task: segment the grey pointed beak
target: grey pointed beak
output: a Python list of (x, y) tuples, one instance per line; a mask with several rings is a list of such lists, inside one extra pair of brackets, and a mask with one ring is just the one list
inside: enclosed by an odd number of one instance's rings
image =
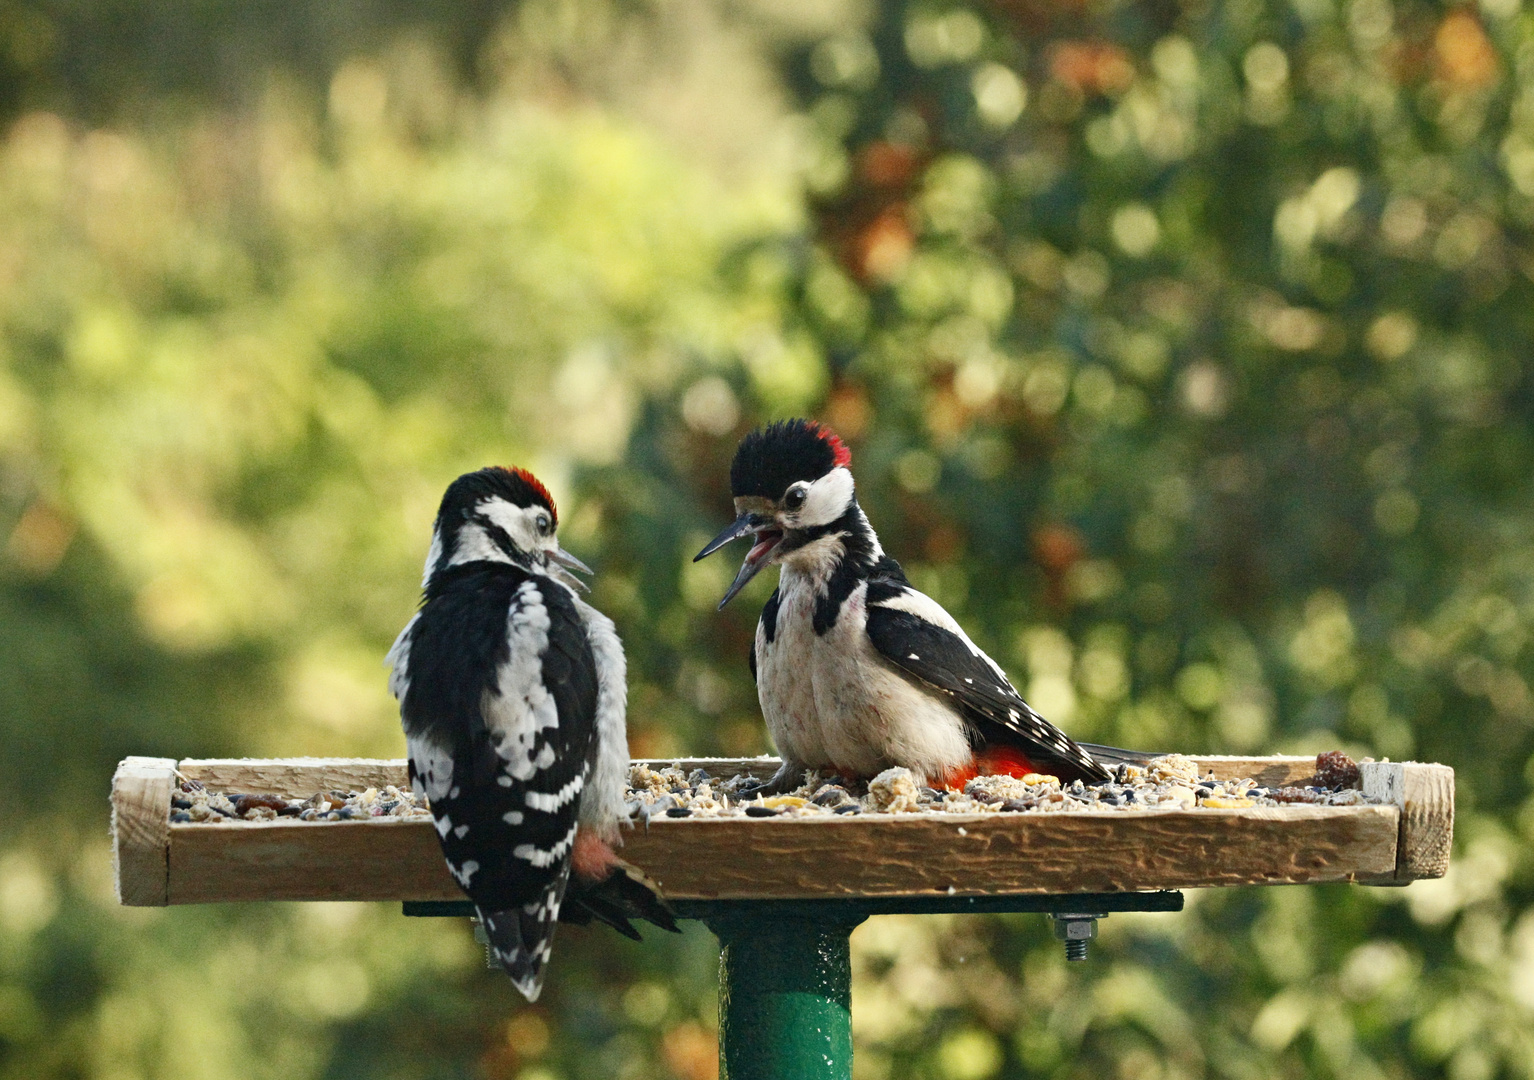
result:
[(562, 548), (556, 546), (547, 556), (551, 574), (558, 580), (575, 590), (581, 592), (589, 592), (589, 587), (586, 582), (575, 576), (572, 570), (590, 575), (594, 573), (586, 564)]
[(695, 563), (737, 538), (752, 534), (757, 541), (746, 557), (735, 579), (718, 605), (720, 610), (736, 595), (767, 565), (773, 551), (783, 539), (783, 533), (772, 520), (760, 514), (748, 512), (741, 515), (717, 536), (694, 558)]
[(752, 533), (766, 521), (762, 516), (752, 512), (742, 514), (731, 524), (723, 530), (694, 557), (693, 562), (699, 561), (723, 547), (735, 539)]
[(557, 547), (550, 553), (550, 557), (564, 567), (589, 575), (595, 574), (593, 570), (582, 561), (561, 547)]

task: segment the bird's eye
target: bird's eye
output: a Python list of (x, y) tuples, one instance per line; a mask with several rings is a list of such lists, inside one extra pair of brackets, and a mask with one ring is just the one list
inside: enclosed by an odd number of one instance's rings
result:
[(537, 529), (542, 534), (547, 536), (550, 531), (551, 522), (547, 515), (539, 514), (536, 520)]
[(807, 497), (806, 490), (802, 487), (795, 487), (788, 491), (784, 499), (785, 508), (790, 511), (796, 511), (803, 507)]

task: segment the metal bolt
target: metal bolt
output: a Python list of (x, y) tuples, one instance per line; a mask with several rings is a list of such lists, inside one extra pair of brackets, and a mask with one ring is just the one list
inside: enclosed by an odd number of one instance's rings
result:
[(475, 941), (483, 945), (484, 951), (486, 968), (490, 970), (498, 970), (499, 966), (495, 960), (488, 933), (480, 919), (476, 916), (471, 919)]
[(1097, 937), (1097, 920), (1108, 916), (1104, 913), (1050, 913), (1050, 917), (1053, 921), (1053, 931), (1056, 939), (1064, 942), (1067, 961), (1083, 961), (1087, 958), (1089, 942)]

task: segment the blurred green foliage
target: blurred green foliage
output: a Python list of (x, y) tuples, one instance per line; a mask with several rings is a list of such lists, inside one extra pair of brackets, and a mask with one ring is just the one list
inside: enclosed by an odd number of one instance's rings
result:
[(814, 413), (849, 438), (864, 506), (913, 579), (954, 611), (1042, 710), (1079, 737), (1186, 751), (1318, 751), (1445, 761), (1459, 772), (1458, 840), (1450, 877), (1401, 890), (1325, 887), (1191, 893), (1184, 915), (1113, 916), (1092, 964), (1068, 970), (1038, 918), (879, 918), (853, 935), (860, 1077), (1432, 1077), (1479, 1080), (1534, 1074), (1534, 910), (1531, 906), (1534, 572), (1534, 17), (1516, 0), (1461, 7), (1403, 0), (907, 3), (855, 7), (539, 0), (438, 11), (397, 4), (96, 5), (0, 0), (0, 809), (0, 1077), (710, 1077), (714, 1067), (712, 940), (702, 929), (635, 947), (601, 932), (563, 931), (545, 1001), (530, 1009), (480, 964), (464, 927), (361, 905), (256, 905), (152, 912), (115, 907), (102, 819), (110, 767), (123, 754), (400, 754), (380, 656), (412, 608), (436, 497), (456, 473), (494, 461), (534, 467), (565, 504), (565, 542), (599, 569), (594, 601), (617, 618), (631, 655), (634, 753), (741, 753), (767, 749), (743, 658), (766, 583), (715, 615), (731, 566), (686, 561), (727, 514), (726, 466), (737, 435), (766, 417)]

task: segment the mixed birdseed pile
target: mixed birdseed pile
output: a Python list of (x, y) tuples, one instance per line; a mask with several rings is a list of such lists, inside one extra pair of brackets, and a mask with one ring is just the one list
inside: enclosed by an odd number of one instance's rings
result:
[(430, 818), (430, 812), (425, 800), (391, 785), (380, 788), (368, 788), (360, 792), (339, 791), (319, 792), (306, 799), (287, 798), (271, 794), (210, 792), (198, 780), (181, 780), (171, 797), (171, 823), (241, 820), (259, 821), (292, 818), (305, 821), (353, 820), (384, 817), (403, 818)]
[(700, 768), (685, 773), (678, 767), (654, 769), (640, 763), (631, 766), (628, 807), (632, 817), (646, 820), (657, 817), (804, 816), (926, 812), (968, 814), (980, 813), (1086, 811), (1113, 812), (1147, 809), (1228, 809), (1289, 804), (1356, 805), (1366, 801), (1356, 786), (1360, 777), (1357, 765), (1343, 754), (1336, 752), (1319, 755), (1316, 775), (1310, 785), (1268, 788), (1251, 779), (1217, 781), (1210, 777), (1200, 777), (1194, 760), (1176, 754), (1155, 758), (1143, 766), (1119, 765), (1112, 781), (1090, 786), (1077, 781), (1066, 786), (1053, 776), (1033, 774), (1021, 778), (999, 775), (976, 776), (960, 791), (919, 786), (910, 770), (891, 768), (863, 785), (811, 774), (794, 792), (764, 797), (750, 792), (758, 782), (746, 774), (720, 779)]
[[(1022, 778), (990, 774), (972, 779), (961, 790), (920, 787), (909, 769), (891, 768), (863, 784), (809, 774), (804, 784), (790, 793), (766, 796), (751, 792), (761, 782), (744, 773), (721, 779), (700, 768), (685, 772), (674, 765), (657, 769), (638, 763), (630, 768), (627, 807), (632, 818), (647, 822), (652, 818), (801, 816), (928, 812), (966, 814), (1007, 812), (1116, 811), (1207, 808), (1224, 809), (1295, 804), (1342, 806), (1364, 804), (1357, 765), (1343, 753), (1319, 754), (1311, 785), (1267, 788), (1250, 779), (1218, 781), (1199, 775), (1194, 760), (1178, 755), (1159, 756), (1143, 766), (1119, 765), (1112, 781), (1091, 786), (1076, 782), (1064, 786), (1056, 777), (1034, 773)], [(330, 791), (299, 799), (267, 794), (210, 792), (197, 780), (182, 780), (171, 798), (172, 823), (291, 819), (306, 821), (363, 820), (373, 818), (428, 818), (431, 813), (424, 799), (392, 785), (358, 792)]]

